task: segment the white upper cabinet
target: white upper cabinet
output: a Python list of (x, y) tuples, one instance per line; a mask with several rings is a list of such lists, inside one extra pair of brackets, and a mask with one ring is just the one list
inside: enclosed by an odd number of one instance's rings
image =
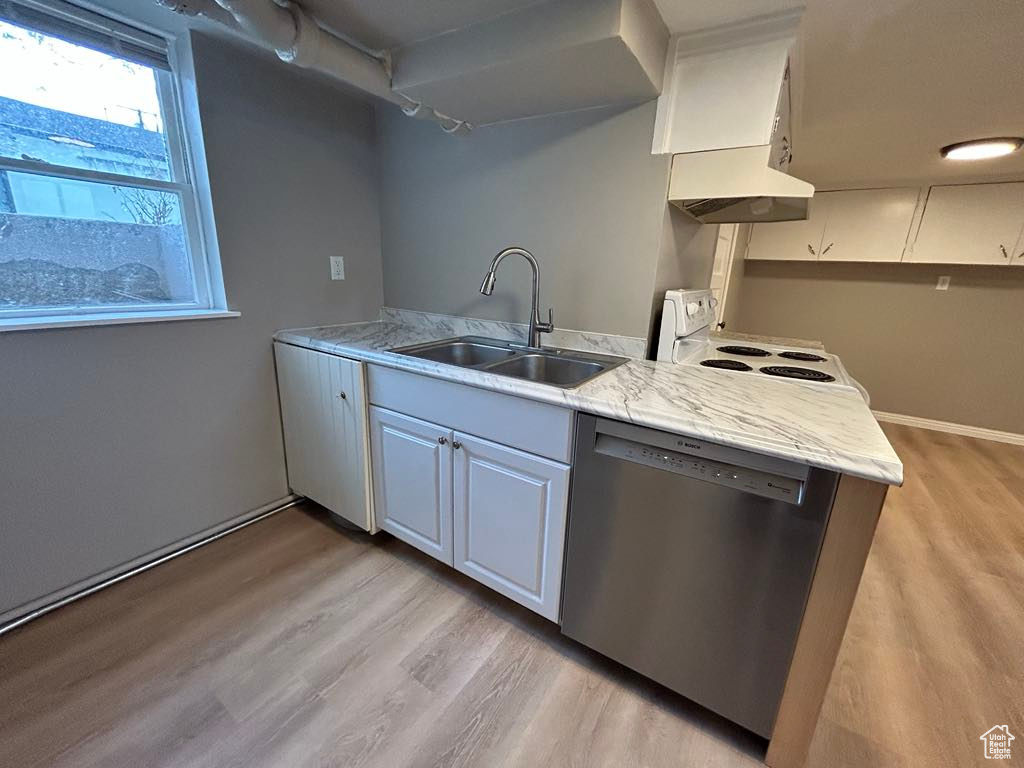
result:
[(1024, 224), (1024, 182), (1009, 183), (936, 186), (930, 189), (920, 227), (914, 244), (905, 257), (905, 261), (923, 263), (999, 264), (1024, 263), (1018, 244)]
[(746, 259), (761, 260), (774, 260), (813, 261), (818, 260), (824, 235), (827, 214), (819, 204), (819, 194), (810, 201), (809, 216), (804, 220), (753, 224)]
[(825, 220), (824, 235), (819, 253), (820, 261), (898, 262), (902, 260), (918, 202), (919, 192), (918, 188), (890, 188), (817, 193), (813, 203)]
[(790, 51), (795, 44), (802, 10), (793, 10), (730, 26), (684, 34), (671, 40), (662, 93), (659, 97), (652, 153), (688, 153), (771, 145), (782, 123), (788, 124), (790, 107), (788, 73)]
[(276, 342), (274, 346), (284, 434), (289, 484), (293, 491), (313, 500), (362, 529), (375, 532), (371, 500), (368, 457), (367, 402), (363, 363), (332, 355)]
[(919, 200), (919, 191), (916, 187), (883, 189), (818, 192), (811, 201), (809, 218), (805, 221), (761, 223), (754, 224), (746, 258), (758, 260), (793, 260), (898, 262), (902, 260)]

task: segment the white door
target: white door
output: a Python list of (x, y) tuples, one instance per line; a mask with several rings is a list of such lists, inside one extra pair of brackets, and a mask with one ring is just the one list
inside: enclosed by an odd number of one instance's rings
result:
[(454, 433), (454, 454), (454, 564), (458, 570), (553, 621), (557, 621), (560, 604), (562, 564), (568, 498), (569, 466), (460, 433)]
[(280, 397), (289, 484), (293, 491), (309, 498), (363, 529), (374, 532), (368, 459), (368, 430), (364, 364), (333, 355), (276, 342), (274, 346)]
[(715, 311), (718, 328), (724, 327), (723, 320), (736, 247), (736, 242), (739, 224), (721, 224), (719, 230), (710, 285), (710, 289), (716, 304)]
[(370, 412), (373, 483), (377, 526), (400, 539), (452, 566), (452, 432), (446, 428), (371, 405)]
[(916, 240), (904, 260), (910, 262), (929, 263), (1009, 264), (1016, 261), (1016, 254), (1012, 252), (1020, 237), (1024, 216), (1024, 182), (1011, 183), (935, 186), (930, 189)]
[(817, 194), (809, 202), (809, 218), (801, 221), (766, 222), (753, 224), (745, 259), (762, 260), (817, 260), (820, 254), (822, 241), (826, 224), (827, 214), (823, 207), (819, 208)]
[(918, 202), (920, 190), (916, 188), (890, 188), (886, 189), (853, 190), (817, 193), (813, 199), (826, 221), (819, 259), (823, 261), (900, 262), (904, 254)]

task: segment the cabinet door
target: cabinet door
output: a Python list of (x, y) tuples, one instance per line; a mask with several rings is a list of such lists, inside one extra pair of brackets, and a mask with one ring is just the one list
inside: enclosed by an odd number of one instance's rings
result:
[(760, 260), (817, 260), (821, 251), (821, 245), (827, 217), (825, 211), (819, 209), (817, 194), (809, 203), (809, 218), (801, 221), (769, 222), (753, 224), (745, 259)]
[(459, 433), (455, 433), (454, 549), (456, 569), (553, 621), (557, 621), (560, 603), (563, 550), (568, 497), (569, 466)]
[(277, 342), (274, 343), (289, 483), (294, 492), (304, 495), (365, 530), (374, 531), (369, 477), (367, 409), (364, 364), (333, 355)]
[(444, 427), (373, 406), (370, 411), (373, 483), (377, 526), (400, 539), (452, 566), (452, 433)]
[(914, 188), (888, 188), (881, 189), (837, 191), (816, 194), (813, 200), (825, 217), (826, 223), (819, 257), (821, 261), (901, 262), (918, 202), (919, 189)]
[(1024, 266), (1024, 224), (1022, 224), (1022, 229), (1011, 259), (1011, 264), (1014, 266)]
[(1011, 183), (935, 186), (930, 189), (916, 240), (904, 260), (910, 262), (931, 263), (1010, 264), (1014, 255), (1011, 251), (1019, 238), (1024, 217), (1024, 182)]

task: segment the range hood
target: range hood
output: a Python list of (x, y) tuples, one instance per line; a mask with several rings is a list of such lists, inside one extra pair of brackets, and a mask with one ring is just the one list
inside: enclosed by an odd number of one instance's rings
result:
[(703, 223), (738, 223), (801, 220), (807, 218), (809, 202), (814, 193), (814, 186), (774, 168), (770, 164), (771, 146), (758, 146), (674, 155), (669, 190), (669, 201)]
[(677, 38), (666, 72), (666, 84), (659, 102), (653, 152), (673, 155), (668, 201), (703, 223), (733, 223), (806, 220), (814, 186), (787, 173), (793, 153), (791, 128), (790, 53), (795, 43), (801, 12), (797, 10)]

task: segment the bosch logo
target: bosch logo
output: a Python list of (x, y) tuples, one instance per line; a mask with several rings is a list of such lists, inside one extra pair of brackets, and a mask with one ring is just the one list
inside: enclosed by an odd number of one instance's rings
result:
[(677, 444), (688, 448), (700, 450), (702, 445), (683, 441), (679, 441)]

